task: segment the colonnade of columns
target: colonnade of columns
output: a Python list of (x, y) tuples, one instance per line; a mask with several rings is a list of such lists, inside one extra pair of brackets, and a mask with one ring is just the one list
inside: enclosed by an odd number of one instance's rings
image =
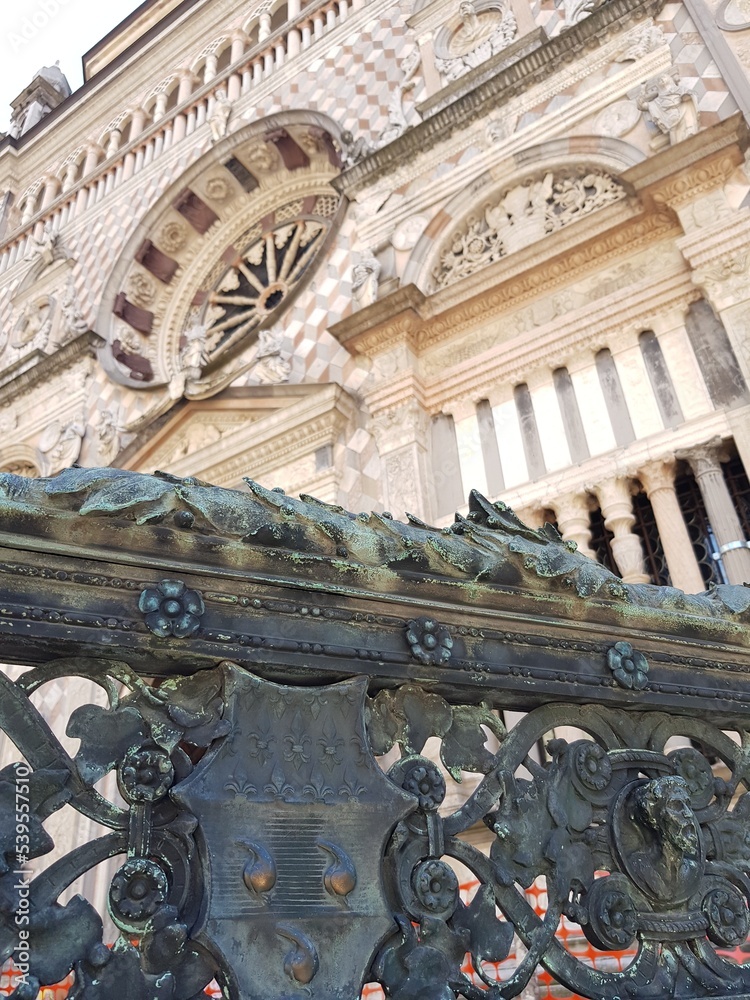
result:
[[(550, 500), (548, 504), (556, 516), (558, 528), (564, 540), (575, 542), (580, 552), (588, 557), (597, 558), (591, 547), (590, 511), (597, 499), (607, 529), (613, 533), (612, 552), (622, 579), (628, 583), (649, 583), (641, 539), (633, 529), (635, 519), (632, 500), (635, 480), (639, 481), (650, 501), (673, 586), (690, 593), (702, 592), (705, 585), (675, 489), (676, 458), (686, 459), (695, 477), (728, 581), (738, 585), (750, 580), (750, 550), (721, 467), (721, 441), (707, 443), (672, 456), (654, 460), (633, 471), (632, 478), (619, 476)], [(528, 510), (519, 512), (532, 523), (539, 519), (538, 512)]]

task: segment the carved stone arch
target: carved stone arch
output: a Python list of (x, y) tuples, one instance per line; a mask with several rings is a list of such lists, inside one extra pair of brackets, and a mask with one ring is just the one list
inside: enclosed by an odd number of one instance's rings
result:
[(209, 43), (203, 46), (187, 65), (191, 73), (197, 74), (201, 71), (205, 64), (208, 57), (213, 55), (218, 56), (227, 46), (231, 46), (231, 39), (229, 34), (223, 33), (215, 38)]
[(139, 102), (145, 111), (147, 116), (151, 115), (156, 104), (161, 94), (169, 94), (174, 88), (179, 86), (179, 81), (176, 73), (171, 73), (148, 91), (142, 102)]
[[(150, 388), (173, 383), (187, 365), (195, 375), (196, 364), (187, 364), (189, 334), (201, 327), (207, 337), (205, 350), (197, 350), (201, 370), (213, 371), (254, 343), (260, 331), (275, 325), (314, 271), (340, 223), (346, 204), (330, 182), (340, 173), (338, 126), (318, 111), (282, 112), (241, 128), (217, 143), (182, 174), (139, 222), (110, 275), (94, 328), (106, 342), (99, 359), (112, 379), (130, 387)], [(245, 317), (234, 326), (232, 316)]]
[[(528, 245), (604, 205), (632, 195), (632, 189), (619, 177), (623, 172), (645, 158), (642, 152), (621, 139), (598, 137), (578, 137), (552, 141), (520, 152), (507, 162), (506, 169), (494, 168), (475, 178), (441, 208), (442, 224), (438, 230), (428, 226), (417, 242), (404, 271), (403, 284), (415, 283), (422, 291), (432, 292)], [(536, 228), (531, 221), (535, 211), (529, 201), (525, 206), (523, 224), (512, 233), (508, 229), (506, 245), (486, 236), (487, 210), (497, 217), (500, 203), (516, 189), (529, 188), (529, 195), (540, 199), (547, 187), (570, 182), (580, 183), (587, 177), (592, 179), (591, 190), (578, 192), (577, 197), (583, 201), (579, 212), (571, 211), (557, 222), (538, 218)], [(466, 266), (453, 266), (449, 278), (443, 279), (436, 272), (445, 254), (455, 242), (457, 256), (467, 260)], [(515, 219), (512, 212), (508, 212), (507, 224), (513, 227)], [(466, 243), (462, 250), (457, 249), (460, 243)], [(487, 245), (480, 248), (479, 241)]]
[(30, 478), (37, 478), (43, 475), (46, 471), (43, 458), (37, 449), (27, 444), (21, 443), (12, 443), (0, 449), (0, 473), (13, 473)]

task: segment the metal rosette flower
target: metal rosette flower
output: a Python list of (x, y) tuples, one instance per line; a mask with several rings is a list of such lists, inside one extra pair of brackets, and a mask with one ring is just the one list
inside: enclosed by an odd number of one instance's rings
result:
[(615, 874), (595, 880), (582, 900), (588, 914), (588, 922), (582, 924), (586, 937), (596, 948), (606, 951), (616, 951), (628, 948), (634, 940), (638, 929), (638, 912), (628, 880), (622, 876)]
[(414, 658), (424, 665), (446, 665), (450, 659), (453, 647), (453, 640), (447, 627), (439, 625), (434, 619), (424, 616), (408, 622), (406, 628), (406, 638)]
[(427, 859), (419, 864), (413, 871), (411, 881), (416, 901), (423, 912), (419, 915), (447, 919), (452, 915), (458, 903), (459, 885), (456, 874), (446, 862), (435, 859)]
[(144, 615), (145, 624), (150, 631), (161, 638), (169, 637), (184, 638), (194, 635), (200, 629), (200, 618), (206, 609), (200, 592), (186, 588), (184, 582), (176, 580), (163, 580), (154, 587), (147, 588), (142, 591), (139, 600), (139, 608)]
[(109, 909), (113, 920), (118, 927), (126, 930), (137, 928), (154, 915), (167, 900), (169, 885), (166, 874), (158, 864), (146, 858), (131, 858), (114, 874), (109, 891)]
[(627, 689), (639, 691), (644, 689), (648, 682), (649, 665), (645, 656), (634, 648), (630, 642), (620, 641), (607, 651), (607, 663), (615, 679), (620, 686)]
[(152, 803), (160, 800), (166, 795), (174, 780), (174, 767), (168, 755), (162, 750), (154, 748), (131, 751), (122, 762), (119, 772), (119, 786), (124, 797), (132, 803)]
[(427, 758), (419, 755), (413, 755), (400, 759), (389, 771), (387, 776), (407, 792), (417, 797), (420, 809), (426, 812), (435, 812), (443, 801), (446, 793), (446, 784), (442, 773), (435, 763)]
[(578, 792), (586, 799), (596, 804), (605, 805), (612, 794), (613, 767), (609, 754), (599, 744), (589, 740), (584, 740), (573, 745), (571, 749), (573, 782)]
[(707, 935), (714, 944), (724, 947), (737, 947), (745, 941), (750, 931), (750, 915), (746, 901), (741, 892), (731, 883), (722, 879), (717, 879), (714, 885), (703, 898), (701, 908), (708, 924)]
[(693, 809), (699, 810), (705, 808), (710, 802), (713, 797), (714, 787), (714, 776), (711, 766), (704, 756), (697, 750), (691, 747), (682, 747), (671, 752), (668, 756), (674, 766), (676, 774), (684, 779), (690, 794), (690, 801)]

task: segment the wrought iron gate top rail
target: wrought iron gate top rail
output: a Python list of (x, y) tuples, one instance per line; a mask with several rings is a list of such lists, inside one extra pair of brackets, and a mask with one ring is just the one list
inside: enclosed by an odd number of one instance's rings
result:
[[(501, 690), (504, 707), (530, 707), (557, 698), (567, 701), (642, 704), (643, 700), (672, 711), (750, 713), (750, 627), (750, 588), (726, 586), (700, 596), (648, 585), (628, 585), (563, 542), (552, 527), (530, 530), (507, 508), (471, 493), (468, 514), (446, 529), (433, 528), (412, 517), (406, 525), (378, 513), (353, 515), (307, 496), (298, 500), (248, 481), (247, 493), (217, 488), (196, 480), (107, 469), (70, 469), (51, 479), (27, 480), (9, 473), (0, 474), (0, 634), (6, 661), (43, 662), (54, 656), (99, 655), (106, 648), (147, 675), (190, 672), (228, 658), (279, 681), (311, 682), (350, 676), (353, 664), (378, 687), (410, 678), (473, 701), (492, 698), (492, 689)], [(143, 594), (176, 577), (200, 599), (200, 608), (182, 624), (145, 610)], [(609, 651), (618, 640), (637, 645), (651, 666), (641, 690), (622, 687), (608, 666)], [(443, 637), (433, 649), (434, 636), (417, 634), (428, 616)]]

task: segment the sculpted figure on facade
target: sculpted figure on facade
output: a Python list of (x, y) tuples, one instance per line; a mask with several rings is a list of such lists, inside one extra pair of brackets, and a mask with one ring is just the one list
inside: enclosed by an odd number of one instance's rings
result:
[(96, 429), (97, 441), (97, 461), (99, 465), (104, 466), (109, 465), (115, 459), (120, 447), (120, 432), (113, 414), (111, 410), (103, 410), (99, 415), (98, 424)]
[(482, 9), (471, 0), (463, 0), (459, 5), (460, 26), (448, 36), (438, 37), (436, 67), (448, 81), (454, 81), (507, 47), (517, 34), (517, 22), (508, 2)]
[(421, 63), (420, 49), (416, 47), (404, 58), (402, 66), (403, 75), (388, 105), (388, 124), (381, 134), (379, 139), (378, 146), (384, 146), (402, 135), (408, 126), (404, 104), (404, 95), (415, 87), (416, 82), (415, 75)]
[(43, 433), (39, 442), (39, 451), (46, 456), (48, 467), (48, 473), (52, 475), (63, 469), (73, 465), (77, 462), (80, 455), (83, 437), (86, 429), (84, 418), (80, 416), (66, 424), (56, 421), (50, 424)]
[(698, 113), (695, 97), (687, 86), (680, 81), (679, 71), (674, 67), (671, 71), (663, 73), (656, 79), (643, 84), (637, 99), (638, 106), (663, 135), (668, 136), (670, 145), (673, 145), (698, 132)]
[(363, 308), (372, 304), (376, 301), (378, 293), (378, 285), (381, 269), (381, 265), (373, 253), (367, 250), (353, 268), (352, 292), (359, 307)]
[(433, 273), (436, 286), (443, 287), (543, 238), (592, 212), (626, 196), (619, 181), (600, 171), (591, 172), (554, 176), (550, 171), (541, 178), (529, 181), (506, 192), (497, 200), (485, 205), (481, 216), (470, 215), (463, 228), (454, 233), (441, 255), (439, 264)]
[(291, 373), (291, 364), (282, 356), (281, 349), (284, 334), (281, 326), (277, 324), (269, 329), (262, 329), (259, 333), (256, 361), (250, 372), (250, 377), (254, 383), (267, 384), (277, 384), (287, 381)]
[(64, 294), (61, 301), (61, 307), (63, 335), (61, 339), (61, 344), (84, 333), (89, 329), (89, 325), (84, 317), (76, 295), (72, 276), (69, 276)]
[(37, 237), (32, 234), (30, 238), (29, 245), (24, 258), (30, 262), (40, 261), (46, 266), (50, 266), (59, 254), (59, 234), (53, 231), (48, 221), (44, 226), (41, 236)]
[(344, 130), (341, 134), (340, 139), (340, 152), (342, 165), (345, 169), (357, 164), (373, 151), (374, 147), (362, 136), (355, 138), (352, 132), (348, 130)]
[(10, 342), (12, 347), (19, 348), (32, 346), (36, 349), (42, 350), (46, 347), (52, 328), (54, 313), (54, 303), (48, 296), (36, 302), (28, 304), (24, 309), (14, 327)]
[(216, 143), (227, 136), (228, 130), (229, 120), (232, 113), (232, 103), (229, 99), (225, 88), (220, 88), (216, 93), (214, 99), (214, 105), (209, 118), (209, 125), (211, 132), (212, 143)]

